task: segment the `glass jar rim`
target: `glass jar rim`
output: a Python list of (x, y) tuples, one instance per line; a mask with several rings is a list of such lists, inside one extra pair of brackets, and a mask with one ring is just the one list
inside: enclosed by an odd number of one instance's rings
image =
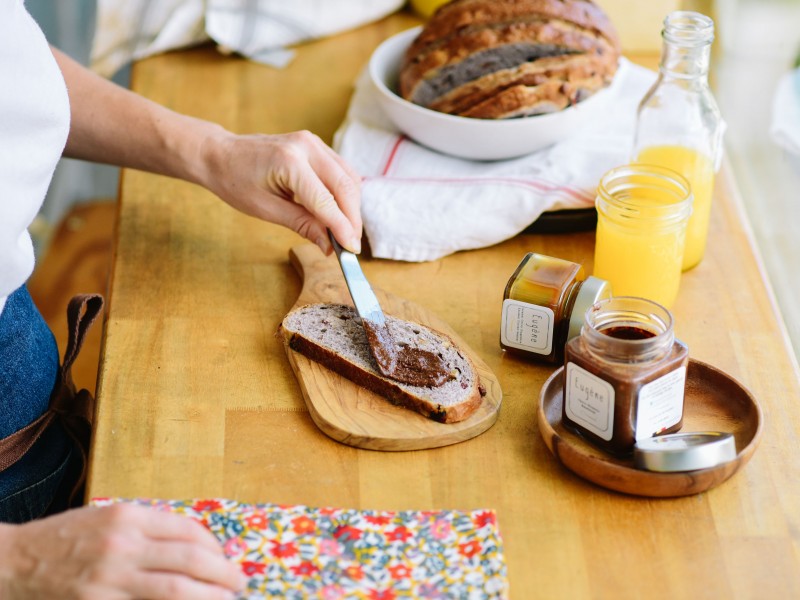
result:
[(688, 48), (709, 45), (714, 41), (714, 21), (706, 15), (693, 11), (673, 11), (664, 18), (662, 36), (665, 41), (674, 45)]
[[(693, 195), (689, 181), (681, 174), (669, 168), (643, 163), (634, 163), (613, 168), (603, 175), (598, 186), (596, 204), (597, 210), (607, 216), (612, 211), (616, 213), (617, 220), (628, 218), (662, 223), (664, 227), (683, 225), (692, 213)], [(635, 190), (650, 191), (657, 190), (660, 196), (675, 200), (656, 203), (644, 201), (642, 196), (635, 196)]]
[[(586, 312), (583, 326), (581, 333), (585, 340), (590, 351), (612, 361), (631, 362), (642, 362), (656, 359), (662, 356), (671, 348), (674, 341), (674, 319), (671, 312), (658, 302), (646, 298), (631, 296), (613, 296), (594, 303)], [(640, 328), (653, 334), (652, 336), (633, 339), (612, 336), (605, 332), (614, 327), (627, 327)]]

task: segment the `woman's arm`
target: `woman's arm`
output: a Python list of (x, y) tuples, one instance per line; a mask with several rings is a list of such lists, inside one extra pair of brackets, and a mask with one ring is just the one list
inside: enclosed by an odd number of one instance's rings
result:
[(291, 228), (317, 244), (327, 253), (332, 250), (325, 229), (329, 227), (341, 244), (354, 252), (360, 251), (361, 231), (359, 177), (339, 156), (316, 136), (306, 131), (279, 135), (236, 135), (213, 123), (177, 113), (100, 77), (54, 48), (54, 54), (67, 84), (71, 108), (71, 128), (64, 154), (69, 157), (133, 168), (178, 178), (204, 186), (233, 207), (247, 214)]

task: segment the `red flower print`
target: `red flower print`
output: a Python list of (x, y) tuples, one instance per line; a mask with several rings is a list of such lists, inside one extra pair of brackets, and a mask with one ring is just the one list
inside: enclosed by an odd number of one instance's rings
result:
[(192, 509), (199, 512), (206, 511), (215, 511), (221, 509), (222, 505), (219, 501), (211, 499), (205, 500), (198, 500), (193, 504)]
[(363, 532), (361, 529), (347, 525), (338, 527), (333, 534), (335, 539), (343, 542), (351, 540), (356, 540), (360, 539)]
[(383, 515), (366, 515), (365, 520), (369, 523), (375, 525), (386, 525), (390, 523), (391, 519), (389, 516)]
[(299, 565), (291, 567), (291, 571), (297, 576), (310, 576), (315, 574), (319, 569), (312, 562), (308, 561), (302, 561)]
[(274, 547), (269, 551), (275, 558), (289, 558), (298, 554), (298, 550), (292, 542), (284, 543), (280, 543), (273, 540), (270, 540)]
[(368, 590), (368, 598), (371, 600), (395, 600), (396, 597), (394, 591), (390, 589), (386, 590)]
[(295, 533), (299, 534), (308, 533), (313, 533), (316, 529), (316, 523), (312, 519), (308, 517), (303, 515), (296, 518), (292, 520), (293, 529)]
[(254, 513), (246, 518), (245, 521), (248, 527), (259, 530), (263, 530), (267, 528), (269, 523), (268, 519), (265, 513), (261, 511)]
[(406, 528), (401, 526), (389, 531), (387, 531), (385, 535), (388, 542), (397, 541), (405, 542), (411, 537), (413, 537), (413, 533)]
[(357, 581), (363, 578), (364, 574), (362, 569), (360, 565), (349, 565), (344, 571), (344, 575), (353, 580)]
[(264, 574), (267, 564), (245, 561), (241, 563), (241, 567), (244, 574), (250, 577), (259, 574)]
[(463, 544), (459, 544), (459, 553), (468, 559), (479, 553), (482, 549), (481, 543), (476, 540), (471, 541)]
[(482, 511), (473, 518), (474, 523), (475, 523), (477, 528), (481, 528), (487, 525), (496, 523), (496, 516), (493, 512), (489, 511)]
[(391, 577), (396, 580), (410, 578), (411, 574), (411, 570), (407, 566), (402, 564), (387, 567)]
[(319, 514), (324, 516), (328, 516), (336, 514), (338, 511), (338, 509), (332, 508), (320, 508), (319, 510)]

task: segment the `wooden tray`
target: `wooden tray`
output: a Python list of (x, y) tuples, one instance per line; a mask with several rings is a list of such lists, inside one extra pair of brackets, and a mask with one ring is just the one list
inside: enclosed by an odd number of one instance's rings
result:
[(550, 376), (541, 389), (537, 417), (539, 429), (547, 447), (564, 466), (578, 475), (601, 486), (629, 494), (654, 497), (671, 497), (695, 494), (715, 487), (733, 475), (749, 460), (756, 448), (762, 431), (763, 417), (760, 407), (748, 390), (725, 373), (705, 363), (690, 359), (687, 376), (683, 432), (711, 430), (734, 433), (738, 456), (732, 461), (712, 468), (686, 472), (660, 473), (635, 469), (632, 459), (618, 459), (596, 448), (562, 424), (563, 382), (563, 366)]
[[(326, 434), (337, 441), (356, 447), (378, 450), (402, 451), (439, 447), (467, 440), (487, 430), (496, 422), (502, 398), (502, 392), (497, 378), (485, 363), (452, 329), (449, 325), (421, 306), (375, 288), (375, 292), (385, 313), (425, 325), (449, 335), (476, 366), (480, 380), (487, 392), (480, 407), (466, 421), (450, 424), (438, 423), (410, 410), (394, 406), (385, 399), (357, 385), (289, 348), (287, 338), (283, 341), (289, 361), (300, 384), (304, 399), (314, 422)], [(310, 303), (325, 302), (353, 304), (335, 256), (326, 257), (311, 243), (290, 249), (290, 261), (303, 279), (303, 288), (293, 308)]]

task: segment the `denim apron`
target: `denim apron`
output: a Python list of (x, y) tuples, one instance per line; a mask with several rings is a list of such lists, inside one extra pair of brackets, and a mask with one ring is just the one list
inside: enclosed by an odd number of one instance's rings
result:
[[(71, 365), (80, 348), (84, 334), (103, 305), (100, 296), (82, 297), (84, 303), (70, 308), (70, 337), (63, 368), (59, 367), (58, 349), (54, 337), (32, 300), (26, 287), (22, 286), (8, 297), (0, 318), (0, 522), (20, 523), (66, 508), (73, 501), (75, 486), (82, 479), (89, 429), (88, 423), (76, 424), (75, 414), (89, 415), (92, 407), (86, 405), (88, 392), (75, 393), (71, 377)], [(86, 297), (93, 301), (90, 310), (86, 310)]]

